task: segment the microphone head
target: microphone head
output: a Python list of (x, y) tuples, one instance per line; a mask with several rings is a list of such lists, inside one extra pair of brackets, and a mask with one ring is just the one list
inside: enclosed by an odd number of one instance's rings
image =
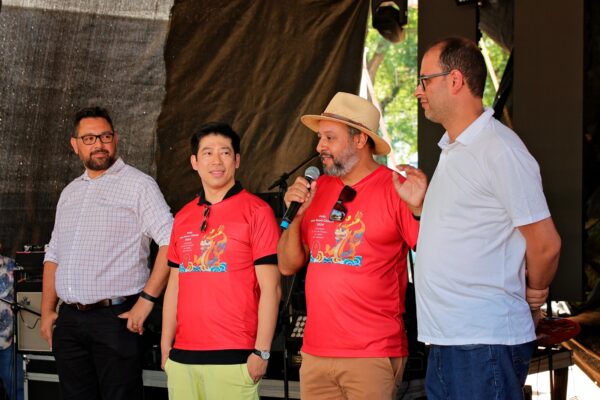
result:
[(305, 171), (305, 175), (304, 173), (305, 178), (311, 182), (317, 180), (320, 175), (320, 172), (318, 168), (314, 166), (309, 166)]

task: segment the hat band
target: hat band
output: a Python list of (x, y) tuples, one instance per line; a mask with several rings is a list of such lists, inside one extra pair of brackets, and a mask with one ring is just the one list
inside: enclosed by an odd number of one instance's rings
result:
[(323, 113), (320, 115), (333, 118), (341, 120), (345, 122), (360, 126), (363, 128), (368, 129), (366, 130), (371, 131), (371, 129), (366, 126), (365, 125), (342, 116), (336, 114), (330, 113)]

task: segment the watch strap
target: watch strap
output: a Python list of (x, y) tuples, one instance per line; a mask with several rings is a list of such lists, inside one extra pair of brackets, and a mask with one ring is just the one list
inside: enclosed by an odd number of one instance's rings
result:
[[(253, 349), (252, 352), (254, 354), (258, 356), (262, 359), (264, 360), (268, 360), (270, 357), (270, 352), (268, 351), (262, 351), (257, 349)], [(266, 353), (266, 357), (263, 357), (263, 354)]]
[(144, 291), (142, 291), (139, 296), (153, 303), (157, 303), (158, 302), (158, 298), (151, 295)]

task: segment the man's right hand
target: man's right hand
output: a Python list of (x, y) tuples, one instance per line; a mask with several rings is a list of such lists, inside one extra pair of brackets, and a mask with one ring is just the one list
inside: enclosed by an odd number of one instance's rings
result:
[(304, 212), (309, 206), (312, 201), (316, 192), (316, 181), (309, 183), (303, 176), (298, 176), (292, 186), (289, 187), (284, 196), (284, 202), (289, 209), (291, 202), (295, 201), (302, 204), (297, 213), (296, 216), (301, 216)]
[(53, 310), (54, 311), (42, 312), (40, 324), (40, 333), (42, 338), (46, 340), (52, 349), (52, 334), (55, 323), (58, 316), (57, 312)]
[(161, 369), (165, 370), (165, 366), (167, 359), (168, 359), (171, 348), (166, 348), (162, 346), (161, 347)]

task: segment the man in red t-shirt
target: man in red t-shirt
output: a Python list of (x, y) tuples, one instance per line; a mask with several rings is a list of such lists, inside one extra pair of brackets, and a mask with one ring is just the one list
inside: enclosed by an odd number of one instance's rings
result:
[(407, 251), (416, 244), (421, 208), (427, 185), (427, 178), (420, 170), (407, 166), (399, 166), (407, 175), (406, 179), (374, 160), (373, 155), (387, 155), (390, 151), (389, 145), (376, 134), (380, 113), (369, 101), (348, 93), (337, 93), (321, 115), (305, 115), (300, 120), (319, 135), (318, 150), (326, 174), (310, 184), (302, 177), (297, 178), (285, 195), (286, 204), (295, 201), (302, 204), (295, 218), (281, 237), (278, 247), (279, 270), (285, 275), (292, 275), (308, 263), (306, 282), (307, 319), (302, 350), (303, 359), (300, 374), (301, 398), (306, 399), (393, 399), (401, 380), (408, 352), (406, 336), (402, 318), (407, 277), (406, 265)]
[(211, 123), (203, 126), (192, 136), (191, 166), (198, 172), (202, 185), (200, 195), (181, 209), (175, 218), (167, 257), (171, 268), (164, 304), (161, 344), (163, 368), (167, 374), (170, 399), (212, 399), (216, 398), (259, 399), (258, 382), (266, 372), (281, 294), (276, 249), (279, 232), (273, 212), (267, 203), (244, 190), (235, 179), (235, 172), (240, 162), (240, 139), (228, 124)]

